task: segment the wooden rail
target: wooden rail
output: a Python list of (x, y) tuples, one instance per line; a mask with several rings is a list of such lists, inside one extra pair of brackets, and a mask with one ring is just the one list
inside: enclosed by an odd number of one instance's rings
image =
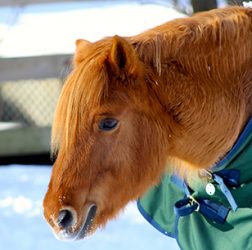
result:
[(69, 67), (70, 69), (72, 55), (68, 54), (58, 55), (38, 56), (30, 57), (8, 58), (0, 58), (0, 82), (21, 80), (32, 79), (57, 78), (64, 78), (69, 72)]

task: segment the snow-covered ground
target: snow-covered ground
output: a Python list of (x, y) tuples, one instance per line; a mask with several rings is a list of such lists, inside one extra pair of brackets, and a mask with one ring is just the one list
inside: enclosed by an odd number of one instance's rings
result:
[(105, 229), (98, 231), (93, 235), (84, 240), (76, 242), (62, 242), (55, 239), (49, 227), (43, 218), (42, 204), (42, 200), (47, 188), (51, 170), (51, 167), (14, 165), (9, 167), (0, 167), (0, 250), (78, 250), (82, 249), (107, 250), (167, 250), (179, 250), (175, 240), (161, 234), (144, 220), (138, 211), (135, 204), (129, 204), (123, 213), (115, 220), (109, 223)]

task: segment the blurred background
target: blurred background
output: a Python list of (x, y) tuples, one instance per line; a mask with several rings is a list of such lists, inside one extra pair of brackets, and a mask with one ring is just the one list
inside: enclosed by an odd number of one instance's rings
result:
[(17, 250), (67, 249), (85, 249), (108, 250), (119, 249), (124, 250), (143, 249), (147, 250), (155, 248), (157, 250), (166, 249), (175, 250), (179, 249), (175, 241), (164, 236), (146, 223), (137, 210), (135, 204), (130, 204), (118, 219), (110, 223), (105, 230), (99, 231), (93, 236), (83, 241), (75, 243), (60, 242), (56, 240), (43, 219), (42, 210), (42, 200), (48, 184), (52, 163), (50, 159), (50, 132), (55, 106), (66, 76), (71, 69), (71, 60), (76, 39), (82, 38), (94, 41), (103, 37), (117, 34), (123, 36), (134, 35), (169, 20), (196, 12), (229, 5), (242, 4), (240, 0), (153, 0), (120, 0), (98, 1), (82, 0), (77, 1), (65, 0), (0, 0), (0, 240), (0, 249)]

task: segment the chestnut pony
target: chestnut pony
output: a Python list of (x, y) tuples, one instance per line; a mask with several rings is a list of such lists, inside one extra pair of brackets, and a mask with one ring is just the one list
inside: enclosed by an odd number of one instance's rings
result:
[(44, 200), (44, 215), (57, 237), (61, 239), (80, 239), (104, 225), (117, 214), (128, 202), (139, 198), (151, 187), (159, 182), (163, 173), (167, 171), (166, 162), (172, 163), (174, 168), (169, 171), (177, 171), (183, 176), (188, 178), (196, 169), (209, 168), (228, 152), (236, 140), (252, 112), (252, 8), (232, 7), (203, 13), (187, 18), (177, 19), (132, 37), (109, 37), (93, 43), (83, 40), (78, 40), (73, 69), (62, 91), (57, 107), (52, 132), (52, 150), (56, 158), (48, 190)]

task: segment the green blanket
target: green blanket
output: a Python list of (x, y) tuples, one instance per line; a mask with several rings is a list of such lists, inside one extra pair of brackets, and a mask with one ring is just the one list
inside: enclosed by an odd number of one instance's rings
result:
[[(143, 216), (157, 229), (166, 235), (176, 239), (181, 249), (188, 250), (219, 250), (223, 249), (234, 250), (252, 250), (252, 119), (251, 119), (230, 152), (217, 165), (212, 168), (212, 173), (224, 180), (225, 187), (227, 187), (231, 195), (227, 195), (222, 189), (220, 184), (213, 180), (202, 177), (197, 177), (185, 186), (185, 183), (177, 177), (169, 174), (165, 174), (160, 184), (147, 192), (138, 202), (138, 207)], [(210, 200), (225, 207), (229, 211), (224, 223), (219, 223), (203, 214), (199, 211), (194, 211), (186, 216), (180, 216), (174, 209), (174, 204), (188, 196), (188, 189), (195, 200)], [(231, 185), (220, 173), (224, 171), (227, 175), (234, 170), (239, 173), (239, 181), (238, 185)], [(238, 207), (237, 209), (232, 209), (231, 198), (233, 198)], [(206, 185), (210, 183), (210, 190), (213, 186), (213, 193), (206, 191)], [(191, 204), (185, 205), (186, 210)]]

